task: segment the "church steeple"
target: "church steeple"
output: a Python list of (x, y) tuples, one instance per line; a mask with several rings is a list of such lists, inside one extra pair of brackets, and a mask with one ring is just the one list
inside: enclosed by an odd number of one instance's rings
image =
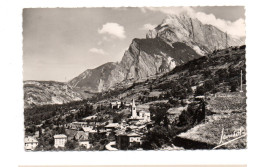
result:
[(135, 107), (135, 102), (133, 98), (132, 103), (132, 107)]
[(136, 111), (136, 107), (134, 99), (133, 98), (131, 110), (132, 110), (132, 118), (135, 118), (137, 115)]

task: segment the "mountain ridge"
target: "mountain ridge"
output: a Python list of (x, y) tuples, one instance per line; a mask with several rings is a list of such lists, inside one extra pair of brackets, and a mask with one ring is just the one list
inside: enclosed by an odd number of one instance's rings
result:
[[(118, 83), (128, 79), (132, 79), (136, 80), (143, 79), (161, 72), (166, 72), (172, 70), (174, 67), (196, 58), (200, 57), (217, 49), (223, 49), (230, 46), (239, 46), (244, 44), (244, 42), (238, 39), (233, 38), (212, 25), (202, 24), (198, 19), (189, 17), (186, 15), (176, 15), (172, 16), (167, 16), (158, 26), (151, 30), (146, 34), (146, 38), (142, 39), (134, 38), (132, 42), (127, 50), (126, 50), (122, 59), (119, 63), (114, 64), (110, 63), (105, 67), (106, 73), (102, 73), (99, 69), (103, 67), (102, 65), (94, 69), (92, 69), (93, 75), (90, 75), (87, 70), (67, 83), (73, 87), (77, 87), (85, 89), (89, 91), (100, 92), (105, 91), (112, 87)], [(180, 46), (181, 44), (180, 51), (174, 51), (176, 46)]]

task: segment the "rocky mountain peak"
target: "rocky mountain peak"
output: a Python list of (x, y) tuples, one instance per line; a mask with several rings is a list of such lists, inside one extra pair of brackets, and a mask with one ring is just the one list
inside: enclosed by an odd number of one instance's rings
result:
[(185, 14), (175, 15), (168, 16), (155, 28), (147, 33), (146, 38), (160, 38), (169, 43), (180, 42), (186, 43), (189, 46), (196, 50), (198, 54), (202, 54), (202, 55), (206, 53), (211, 52), (216, 49), (223, 49), (230, 46), (236, 46), (243, 45), (244, 41), (240, 39), (231, 37), (231, 36), (211, 25), (206, 24), (202, 24), (198, 19), (192, 18)]
[(133, 80), (145, 79), (150, 76), (163, 72), (171, 71), (174, 67), (182, 64), (211, 52), (216, 49), (222, 49), (228, 46), (238, 46), (243, 44), (243, 42), (237, 38), (233, 38), (224, 32), (211, 25), (202, 24), (198, 19), (192, 18), (184, 14), (179, 15), (174, 15), (168, 16), (156, 27), (148, 32), (145, 39), (133, 39), (128, 49), (124, 54), (120, 63), (108, 63), (99, 67), (84, 72), (70, 81), (69, 84), (73, 87), (78, 87), (88, 91), (100, 92), (108, 89), (125, 80)]

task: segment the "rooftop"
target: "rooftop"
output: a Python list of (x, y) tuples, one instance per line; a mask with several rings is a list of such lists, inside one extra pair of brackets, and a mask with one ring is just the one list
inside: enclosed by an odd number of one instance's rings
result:
[(75, 139), (79, 141), (85, 141), (89, 140), (88, 136), (89, 137), (87, 134), (82, 131), (78, 131), (76, 135), (75, 134)]
[(134, 132), (130, 132), (128, 133), (124, 131), (117, 131), (116, 134), (118, 136), (122, 136), (135, 137), (139, 137), (142, 136)]
[(54, 135), (55, 140), (57, 138), (67, 138), (67, 136), (63, 134), (56, 134), (58, 135)]
[(116, 127), (120, 125), (117, 123), (111, 123), (105, 126), (107, 128), (112, 127)]
[(140, 135), (136, 133), (132, 132), (132, 133), (127, 134), (127, 136), (132, 137), (140, 137)]

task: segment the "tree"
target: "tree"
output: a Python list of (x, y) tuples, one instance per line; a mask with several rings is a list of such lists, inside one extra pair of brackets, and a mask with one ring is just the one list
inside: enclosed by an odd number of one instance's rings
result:
[(171, 141), (171, 137), (168, 134), (168, 130), (164, 127), (163, 127), (156, 125), (152, 130), (147, 133), (144, 139), (144, 141), (142, 145), (142, 148), (146, 150), (152, 150), (160, 148), (163, 144), (166, 144), (170, 142)]
[(115, 113), (113, 117), (113, 122), (116, 123), (117, 123), (121, 122), (124, 116), (124, 114), (122, 113)]
[(187, 110), (182, 111), (181, 115), (179, 117), (179, 122), (178, 126), (187, 126), (191, 127), (196, 124), (200, 123), (205, 118), (206, 106), (206, 102), (203, 100), (199, 101), (201, 102), (196, 102), (189, 104)]
[(198, 86), (195, 92), (196, 97), (197, 96), (202, 95), (204, 95), (206, 91), (204, 87), (205, 86)]
[(237, 90), (239, 84), (237, 84), (239, 83), (235, 80), (232, 81), (228, 84), (231, 86), (231, 90), (229, 91), (234, 92)]
[(215, 88), (215, 84), (213, 80), (207, 80), (204, 82), (204, 86), (205, 92), (207, 92), (213, 90)]
[(214, 75), (217, 75), (219, 79), (219, 81), (227, 81), (225, 80), (229, 79), (229, 72), (225, 69), (220, 69), (214, 73), (216, 74)]
[(178, 106), (179, 104), (179, 103), (178, 99), (172, 97), (169, 99), (169, 103), (175, 106)]
[(153, 88), (151, 84), (149, 88), (150, 92), (152, 92)]
[(166, 103), (159, 103), (154, 106), (151, 106), (149, 109), (151, 113), (152, 117), (152, 120), (154, 120), (156, 124), (160, 126), (163, 121), (163, 126), (167, 128), (168, 128), (169, 121), (167, 115), (168, 117), (168, 110), (171, 106), (170, 104)]
[(65, 143), (66, 150), (73, 150), (79, 146), (77, 142), (73, 140), (67, 140), (66, 145)]

